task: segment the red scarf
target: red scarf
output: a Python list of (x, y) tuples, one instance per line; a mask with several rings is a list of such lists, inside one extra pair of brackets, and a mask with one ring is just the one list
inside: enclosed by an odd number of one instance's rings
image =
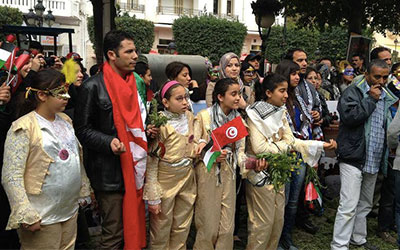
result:
[(104, 81), (112, 103), (113, 111), (114, 124), (117, 130), (119, 140), (124, 143), (127, 151), (120, 155), (121, 166), (124, 180), (125, 192), (123, 203), (123, 220), (125, 249), (140, 249), (146, 247), (146, 236), (145, 213), (144, 202), (142, 198), (144, 177), (146, 167), (147, 147), (147, 141), (143, 125), (140, 109), (141, 104), (139, 99), (134, 75), (131, 73), (124, 79), (111, 68), (110, 64), (106, 62), (103, 68)]

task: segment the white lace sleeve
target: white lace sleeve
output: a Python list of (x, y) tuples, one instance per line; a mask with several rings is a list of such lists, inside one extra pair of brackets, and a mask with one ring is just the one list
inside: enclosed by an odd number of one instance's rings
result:
[(20, 224), (24, 223), (30, 225), (31, 225), (42, 219), (39, 214), (31, 205), (27, 196), (24, 184), (24, 176), (27, 158), (29, 153), (29, 137), (23, 129), (14, 132), (10, 129), (8, 132), (5, 144), (4, 157), (4, 161), (2, 171), (2, 184), (8, 197), (11, 209), (11, 213), (9, 219), (8, 224), (6, 228), (7, 230), (19, 228)]

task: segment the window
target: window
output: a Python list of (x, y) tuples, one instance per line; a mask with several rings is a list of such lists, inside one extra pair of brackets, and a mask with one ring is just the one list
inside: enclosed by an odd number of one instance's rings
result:
[(168, 47), (169, 43), (173, 42), (173, 40), (165, 39), (159, 39), (159, 44), (157, 45), (157, 49), (159, 54), (169, 54)]
[(215, 15), (219, 14), (219, 0), (214, 0), (213, 8), (213, 12)]
[(232, 15), (233, 13), (232, 8), (233, 10), (233, 0), (227, 0), (227, 15)]

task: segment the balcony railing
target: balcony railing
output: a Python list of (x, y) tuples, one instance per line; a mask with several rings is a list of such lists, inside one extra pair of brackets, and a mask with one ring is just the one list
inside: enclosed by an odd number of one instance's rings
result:
[(158, 6), (157, 9), (157, 13), (163, 15), (190, 15), (199, 15), (201, 14), (199, 10), (187, 8), (179, 7), (162, 6)]
[[(36, 5), (37, 1), (35, 0), (0, 0), (0, 5), (5, 5), (11, 7), (18, 8), (23, 11), (26, 9), (32, 8)], [(66, 10), (66, 1), (60, 0), (44, 0), (43, 3), (47, 10), (51, 9), (52, 10), (59, 10), (63, 11)]]
[(130, 11), (139, 12), (144, 13), (145, 9), (145, 5), (141, 5), (133, 3), (126, 3), (122, 2), (124, 3), (118, 3), (119, 6), (121, 10)]
[(238, 15), (226, 14), (217, 14), (217, 15), (210, 13), (205, 12), (202, 10), (187, 8), (179, 7), (161, 6), (157, 6), (157, 13), (160, 15), (179, 15), (177, 16), (186, 15), (191, 16), (212, 15), (217, 17), (234, 21), (238, 21), (239, 19)]

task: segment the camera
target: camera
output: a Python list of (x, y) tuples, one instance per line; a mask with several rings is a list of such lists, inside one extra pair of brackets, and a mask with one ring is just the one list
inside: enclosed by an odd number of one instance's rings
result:
[(44, 60), (46, 64), (45, 67), (51, 67), (55, 65), (55, 58), (53, 57), (44, 57)]

